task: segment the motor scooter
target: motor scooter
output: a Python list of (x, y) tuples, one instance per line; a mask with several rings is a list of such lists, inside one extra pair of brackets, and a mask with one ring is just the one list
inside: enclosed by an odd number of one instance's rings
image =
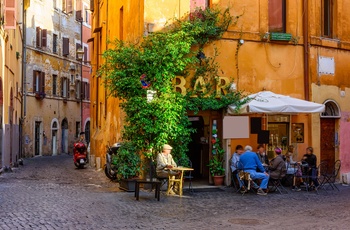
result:
[(110, 179), (112, 180), (116, 180), (117, 178), (118, 168), (117, 164), (116, 157), (118, 153), (118, 149), (121, 147), (121, 143), (116, 143), (111, 146), (107, 145), (106, 159), (106, 163), (104, 166), (105, 175)]
[(73, 159), (74, 163), (77, 168), (84, 168), (85, 164), (87, 164), (87, 148), (85, 144), (81, 142), (76, 142), (75, 144), (74, 142), (73, 155)]

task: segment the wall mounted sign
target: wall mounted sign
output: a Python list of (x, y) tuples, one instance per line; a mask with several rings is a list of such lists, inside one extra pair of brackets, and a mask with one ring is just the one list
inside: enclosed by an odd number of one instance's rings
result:
[(304, 123), (293, 123), (292, 126), (292, 143), (304, 143)]

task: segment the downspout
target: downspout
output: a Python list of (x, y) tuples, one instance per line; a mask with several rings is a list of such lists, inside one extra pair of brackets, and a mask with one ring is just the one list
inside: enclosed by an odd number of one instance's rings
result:
[(23, 16), (22, 14), (23, 19), (22, 28), (23, 30), (22, 35), (23, 33), (22, 46), (22, 85), (21, 89), (22, 99), (21, 119), (20, 138), (20, 154), (19, 158), (22, 158), (24, 154), (24, 135), (23, 137), (24, 133), (23, 131), (26, 117), (26, 87), (26, 37), (26, 10), (24, 4), (24, 2), (22, 2), (22, 10)]
[(304, 0), (303, 3), (303, 36), (304, 56), (304, 90), (305, 100), (309, 101), (310, 100), (309, 87), (310, 87), (309, 80), (309, 54), (308, 45), (309, 47), (308, 38), (309, 34), (308, 33), (308, 0)]

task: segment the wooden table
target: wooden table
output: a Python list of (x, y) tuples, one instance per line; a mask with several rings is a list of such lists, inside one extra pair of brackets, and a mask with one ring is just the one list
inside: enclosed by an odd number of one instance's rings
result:
[(173, 176), (169, 174), (168, 188), (167, 193), (168, 195), (171, 189), (171, 185), (173, 181), (175, 183), (178, 182), (179, 184), (179, 195), (182, 196), (183, 192), (183, 176), (185, 171), (190, 171), (194, 170), (193, 168), (183, 167), (174, 167), (170, 169), (174, 171), (181, 171), (180, 178), (177, 178), (173, 179)]

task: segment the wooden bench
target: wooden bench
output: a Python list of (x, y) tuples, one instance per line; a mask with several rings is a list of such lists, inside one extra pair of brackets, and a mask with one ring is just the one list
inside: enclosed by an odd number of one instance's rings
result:
[(135, 192), (134, 196), (136, 197), (136, 200), (139, 200), (139, 198), (140, 184), (151, 184), (153, 189), (153, 185), (155, 185), (155, 199), (156, 197), (159, 202), (160, 198), (160, 193), (161, 185), (161, 181), (156, 180), (150, 181), (152, 180), (136, 180), (135, 185)]

